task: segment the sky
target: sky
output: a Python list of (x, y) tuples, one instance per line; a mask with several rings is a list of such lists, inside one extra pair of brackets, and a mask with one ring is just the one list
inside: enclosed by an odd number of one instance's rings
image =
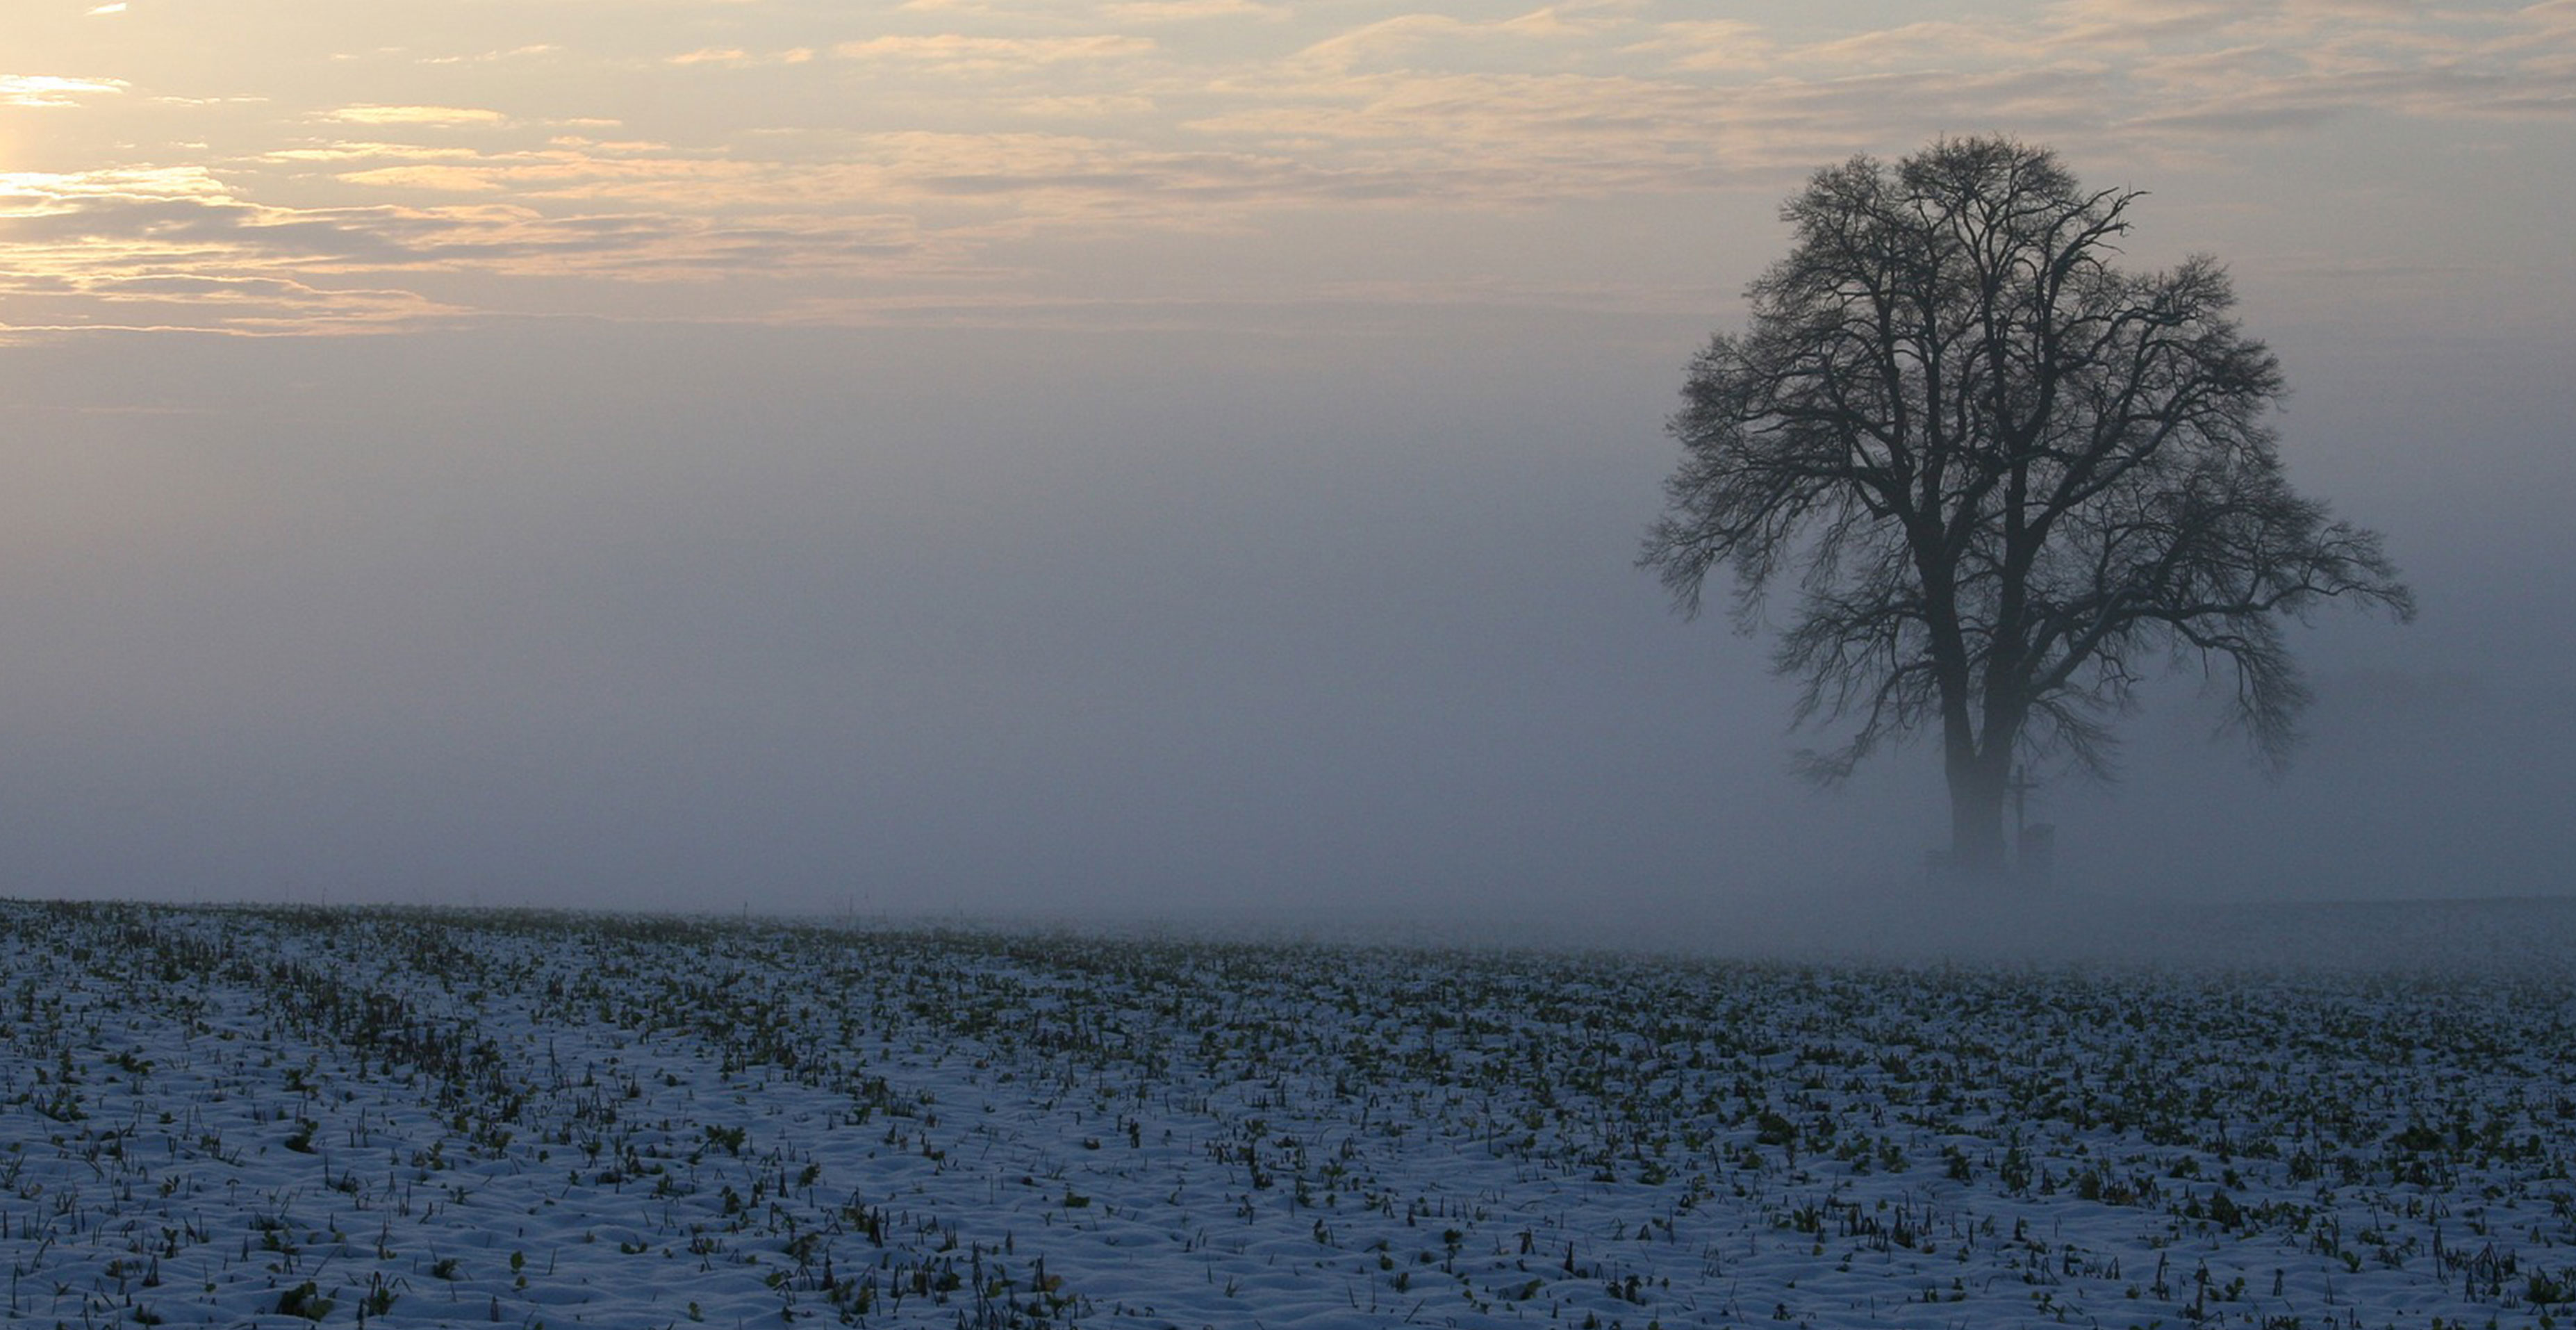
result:
[(2366, 0), (1449, 4), (1372, 0), (226, 0), (13, 0), (0, 85), (0, 889), (23, 895), (1117, 917), (1510, 918), (1651, 930), (1911, 892), (1947, 825), (1933, 753), (1900, 749), (1832, 791), (1805, 786), (1763, 639), (1676, 617), (1635, 556), (1677, 452), (1662, 430), (1693, 351), (1744, 316), (1743, 286), (1788, 245), (1777, 206), (1816, 167), (1987, 132), (2051, 145), (2086, 183), (2147, 189), (2124, 249), (2135, 267), (2217, 254), (2293, 387), (2278, 429), (2293, 481), (2384, 536), (2423, 605), (2416, 624), (2329, 615), (2296, 639), (2319, 694), (2301, 757), (2267, 780), (2188, 670), (2149, 692), (2116, 785), (2042, 784), (2067, 892), (2197, 899), (2476, 897), (2569, 889), (2576, 474), (2576, 0), (2432, 6)]

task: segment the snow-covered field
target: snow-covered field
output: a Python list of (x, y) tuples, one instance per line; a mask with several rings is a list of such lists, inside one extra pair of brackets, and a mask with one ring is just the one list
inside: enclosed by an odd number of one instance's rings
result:
[(9, 903), (0, 905), (0, 1245), (10, 1324), (667, 1325), (1501, 1326), (2540, 1326), (2576, 1315), (2576, 1012), (2563, 911), (2537, 906), (2489, 931), (2520, 944), (2515, 962), (2446, 973), (2379, 958), (2357, 965), (1787, 963), (497, 913), (221, 909)]

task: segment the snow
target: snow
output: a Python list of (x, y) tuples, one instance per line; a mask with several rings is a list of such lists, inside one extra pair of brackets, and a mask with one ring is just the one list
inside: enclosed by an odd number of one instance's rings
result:
[(2470, 932), (2518, 939), (2514, 965), (2256, 963), (1769, 961), (551, 914), (0, 903), (0, 1241), (12, 1324), (665, 1325), (1503, 1326), (2552, 1325), (2576, 1290), (2576, 1011), (2560, 912)]

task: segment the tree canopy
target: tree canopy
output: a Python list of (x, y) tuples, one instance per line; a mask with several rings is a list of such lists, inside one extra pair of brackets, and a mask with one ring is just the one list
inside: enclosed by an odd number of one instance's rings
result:
[(2169, 666), (2198, 664), (2230, 687), (2232, 716), (2264, 760), (2278, 765), (2293, 747), (2307, 693), (2282, 631), (2325, 601), (2353, 600), (2411, 618), (2412, 601), (2375, 534), (2339, 520), (2288, 485), (2268, 420), (2285, 387), (2275, 356), (2239, 328), (2226, 270), (2205, 256), (2161, 272), (2127, 272), (2116, 264), (2140, 190), (2083, 188), (2050, 151), (1997, 137), (1944, 140), (1891, 166), (1864, 156), (1818, 172), (1784, 207), (1794, 247), (1749, 287), (1750, 326), (1716, 336), (1694, 362), (1670, 429), (1684, 450), (1643, 555), (1687, 613), (1697, 613), (1712, 572), (1731, 575), (1738, 628), (1756, 631), (1776, 583), (1793, 578), (1798, 601), (1779, 638), (1774, 668), (1801, 683), (1797, 721), (1839, 730), (1839, 742), (1806, 758), (1812, 775), (1837, 779), (1884, 744), (1937, 728), (1952, 802), (1954, 860), (1969, 871), (2001, 869), (2003, 797), (2016, 761), (2052, 755), (2106, 773), (2116, 743), (2108, 723), (2133, 707), (2139, 682)]

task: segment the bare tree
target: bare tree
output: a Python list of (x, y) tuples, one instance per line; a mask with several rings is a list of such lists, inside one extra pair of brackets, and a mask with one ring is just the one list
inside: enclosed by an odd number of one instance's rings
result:
[(1775, 578), (1794, 575), (1799, 603), (1776, 648), (1774, 669), (1803, 683), (1796, 722), (1843, 729), (1838, 747), (1802, 755), (1811, 776), (1837, 780), (1880, 746), (1937, 725), (1951, 802), (1954, 864), (1972, 874), (2003, 870), (2005, 797), (2016, 760), (2054, 755), (2107, 774), (2113, 718), (2131, 709), (2137, 683), (2158, 668), (2195, 664), (2232, 689), (2232, 716), (2267, 763), (2285, 760), (2308, 694), (2283, 641), (2282, 624), (2339, 597), (2411, 618), (2414, 606), (2375, 534), (2338, 520), (2287, 485), (2266, 418), (2285, 390), (2275, 357), (2234, 322), (2231, 284), (2215, 260), (2196, 256), (2169, 272), (2127, 273), (2114, 265), (2139, 190), (2085, 190), (2047, 150), (2003, 139), (1944, 140), (1892, 166), (1864, 157), (1818, 172), (1782, 209), (1796, 245), (1749, 288), (1750, 329), (1716, 336), (1694, 363), (1671, 430), (1685, 450), (1641, 559), (1694, 615), (1713, 569), (1732, 573), (1737, 628), (1754, 632)]

